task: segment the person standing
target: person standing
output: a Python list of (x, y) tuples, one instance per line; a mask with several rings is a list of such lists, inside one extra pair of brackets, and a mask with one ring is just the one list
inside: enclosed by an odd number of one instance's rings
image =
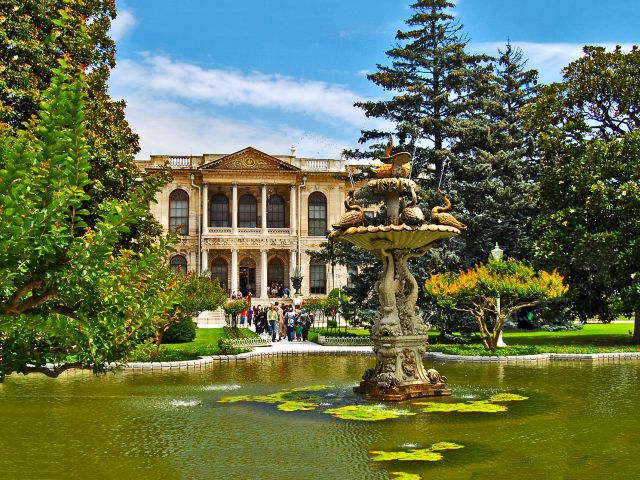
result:
[(289, 307), (284, 319), (286, 324), (287, 336), (288, 341), (291, 342), (294, 340), (294, 336), (296, 321), (296, 316), (292, 305)]
[(240, 312), (240, 326), (243, 327), (244, 327), (247, 315), (247, 311), (246, 309)]
[(267, 319), (270, 325), (270, 331), (272, 339), (272, 342), (276, 342), (276, 336), (279, 330), (278, 319), (279, 316), (276, 305), (272, 305), (267, 314)]
[(302, 341), (308, 341), (308, 334), (311, 324), (312, 323), (308, 313), (307, 312), (303, 310), (300, 315), (299, 319), (299, 323), (301, 324)]

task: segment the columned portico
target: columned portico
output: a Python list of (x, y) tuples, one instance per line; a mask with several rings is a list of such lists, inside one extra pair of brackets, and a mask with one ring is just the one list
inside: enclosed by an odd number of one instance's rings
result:
[[(233, 182), (232, 185), (232, 234), (238, 234), (238, 186), (237, 182)], [(237, 250), (236, 253), (237, 256)]]
[(234, 293), (238, 290), (238, 249), (231, 249), (231, 292)]
[(267, 271), (268, 267), (268, 251), (265, 249), (261, 249), (261, 271), (260, 294), (260, 298), (264, 299), (268, 298), (268, 287), (267, 283), (268, 275)]

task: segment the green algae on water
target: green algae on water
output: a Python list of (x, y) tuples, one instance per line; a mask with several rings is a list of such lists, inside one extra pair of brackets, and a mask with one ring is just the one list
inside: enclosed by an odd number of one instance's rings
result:
[(475, 413), (492, 413), (503, 412), (508, 410), (507, 406), (491, 403), (488, 401), (470, 401), (472, 402), (458, 403), (419, 402), (414, 403), (417, 405), (422, 405), (426, 406), (421, 410), (426, 413), (437, 412), (452, 412)]
[(418, 474), (414, 474), (406, 472), (390, 472), (391, 475), (393, 475), (393, 479), (396, 480), (422, 480), (422, 476)]
[(406, 410), (390, 409), (377, 405), (350, 405), (341, 407), (328, 409), (323, 411), (337, 418), (346, 420), (369, 421), (377, 421), (401, 417), (404, 416), (416, 415), (417, 414)]
[(430, 447), (423, 449), (412, 449), (405, 451), (370, 451), (369, 453), (374, 456), (370, 460), (377, 461), (439, 461), (443, 459), (443, 455), (438, 452), (446, 450), (451, 450), (464, 448), (464, 446), (458, 444), (447, 442), (438, 442)]
[(522, 396), (517, 394), (505, 393), (499, 393), (491, 396), (489, 400), (491, 402), (501, 402), (516, 401), (520, 401), (527, 400), (529, 397)]

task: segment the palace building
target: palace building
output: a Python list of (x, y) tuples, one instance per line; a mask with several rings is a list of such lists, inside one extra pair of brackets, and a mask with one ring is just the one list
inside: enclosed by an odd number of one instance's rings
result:
[(266, 301), (269, 296), (283, 296), (287, 289), (293, 294), (291, 279), (298, 272), (303, 277), (301, 291), (302, 296), (323, 295), (347, 281), (347, 275), (337, 267), (333, 275), (328, 265), (311, 260), (307, 251), (320, 249), (332, 222), (336, 221), (344, 211), (343, 203), (349, 184), (344, 160), (299, 158), (292, 147), (291, 155), (273, 156), (250, 147), (231, 154), (206, 154), (199, 156), (177, 156), (153, 155), (149, 160), (136, 162), (143, 173), (150, 173), (167, 165), (173, 170), (173, 179), (156, 196), (157, 203), (151, 205), (151, 212), (167, 231), (176, 231), (180, 240), (174, 247), (176, 251), (168, 259), (171, 268), (178, 273), (190, 271), (206, 272), (232, 292), (240, 291)]

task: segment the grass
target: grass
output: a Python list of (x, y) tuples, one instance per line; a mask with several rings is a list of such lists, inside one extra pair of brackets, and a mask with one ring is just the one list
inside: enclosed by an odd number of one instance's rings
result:
[[(218, 355), (221, 353), (217, 343), (220, 338), (228, 338), (226, 332), (221, 328), (200, 328), (196, 330), (196, 337), (194, 341), (186, 343), (166, 344), (161, 344), (158, 356), (154, 358), (151, 354), (148, 349), (144, 349), (138, 350), (134, 356), (130, 358), (130, 361), (140, 361), (147, 362), (154, 361), (158, 362), (165, 361), (177, 361), (192, 360), (202, 356)], [(238, 329), (248, 337), (255, 336), (255, 333), (247, 329)]]
[[(525, 355), (543, 353), (577, 353), (581, 354), (627, 352), (640, 352), (640, 346), (631, 344), (631, 337), (628, 330), (634, 328), (632, 324), (614, 323), (610, 324), (586, 324), (582, 330), (558, 332), (532, 331), (504, 331), (503, 338), (508, 347), (498, 349), (495, 354), (501, 356), (512, 355)], [(484, 350), (483, 346), (478, 343), (463, 345), (456, 345), (432, 343), (427, 346), (427, 351), (437, 351), (448, 354), (486, 356), (494, 354)]]

